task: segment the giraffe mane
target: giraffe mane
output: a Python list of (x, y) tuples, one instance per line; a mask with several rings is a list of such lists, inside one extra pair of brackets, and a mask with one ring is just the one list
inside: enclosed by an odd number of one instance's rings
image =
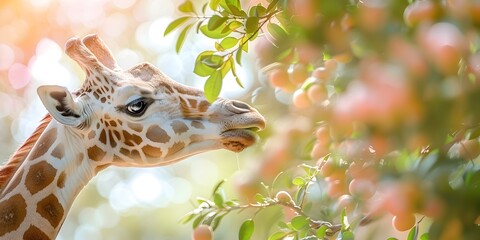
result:
[(16, 171), (21, 164), (23, 163), (40, 136), (51, 121), (51, 117), (48, 113), (40, 122), (39, 126), (35, 130), (32, 134), (17, 150), (10, 158), (4, 166), (0, 167), (0, 189), (4, 188), (4, 185)]

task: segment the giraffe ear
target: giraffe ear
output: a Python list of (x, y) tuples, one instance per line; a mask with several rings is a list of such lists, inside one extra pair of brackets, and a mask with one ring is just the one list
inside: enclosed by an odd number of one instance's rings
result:
[(84, 120), (84, 116), (82, 116), (81, 105), (73, 100), (71, 93), (65, 87), (51, 85), (47, 86), (41, 86), (36, 90), (42, 102), (52, 117), (60, 123), (66, 125), (75, 127), (80, 125)]

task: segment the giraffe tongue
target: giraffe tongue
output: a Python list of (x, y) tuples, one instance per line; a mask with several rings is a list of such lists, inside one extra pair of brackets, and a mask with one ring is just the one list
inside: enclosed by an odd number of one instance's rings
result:
[(248, 129), (232, 129), (234, 130), (229, 130), (222, 133), (221, 136), (222, 136), (221, 141), (225, 149), (235, 152), (239, 152), (250, 146), (255, 143), (258, 139), (258, 135), (253, 131)]

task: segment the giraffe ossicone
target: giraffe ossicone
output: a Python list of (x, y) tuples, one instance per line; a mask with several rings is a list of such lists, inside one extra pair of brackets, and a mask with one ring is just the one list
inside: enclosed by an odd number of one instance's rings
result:
[(257, 110), (240, 101), (221, 99), (211, 103), (206, 100), (202, 91), (173, 81), (154, 66), (148, 63), (143, 63), (126, 70), (120, 68), (106, 44), (96, 35), (90, 35), (81, 39), (73, 38), (66, 43), (65, 52), (82, 67), (86, 75), (85, 82), (80, 89), (72, 93), (62, 86), (42, 86), (38, 88), (38, 94), (48, 113), (34, 132), (0, 170), (0, 239), (52, 239), (56, 237), (70, 207), (79, 191), (101, 170), (112, 165), (145, 167), (167, 165), (202, 152), (219, 149), (225, 149), (238, 152), (255, 143), (258, 137), (255, 132), (265, 127), (265, 119)]

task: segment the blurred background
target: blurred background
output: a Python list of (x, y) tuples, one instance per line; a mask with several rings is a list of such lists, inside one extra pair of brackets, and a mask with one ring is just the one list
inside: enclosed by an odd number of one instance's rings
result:
[[(176, 81), (203, 88), (204, 80), (193, 74), (193, 63), (198, 53), (212, 46), (212, 40), (193, 34), (187, 39), (181, 52), (177, 54), (174, 49), (177, 32), (164, 38), (163, 34), (167, 25), (178, 16), (177, 7), (182, 1), (128, 0), (2, 0), (0, 7), (0, 163), (6, 161), (15, 150), (32, 132), (46, 112), (35, 91), (39, 85), (62, 85), (74, 90), (81, 86), (84, 76), (80, 68), (63, 53), (63, 44), (72, 36), (82, 37), (96, 32), (108, 45), (122, 68), (128, 68), (145, 61), (153, 63)], [(191, 202), (198, 196), (210, 197), (212, 187), (223, 178), (231, 179), (233, 173), (244, 166), (249, 160), (253, 149), (248, 149), (238, 155), (224, 150), (196, 156), (172, 166), (149, 169), (128, 169), (110, 168), (100, 173), (79, 195), (63, 226), (58, 239), (190, 239), (192, 225), (178, 223), (182, 216), (193, 209)], [(245, 74), (252, 67), (251, 56), (245, 55), (243, 68), (237, 70), (246, 88), (240, 89), (233, 80), (224, 81), (223, 96), (238, 99), (242, 98), (250, 91), (253, 77)], [(227, 216), (215, 234), (221, 239), (226, 239), (225, 234), (236, 234), (237, 230), (228, 229), (232, 226), (240, 226)], [(225, 185), (227, 192), (231, 187), (230, 183)]]

